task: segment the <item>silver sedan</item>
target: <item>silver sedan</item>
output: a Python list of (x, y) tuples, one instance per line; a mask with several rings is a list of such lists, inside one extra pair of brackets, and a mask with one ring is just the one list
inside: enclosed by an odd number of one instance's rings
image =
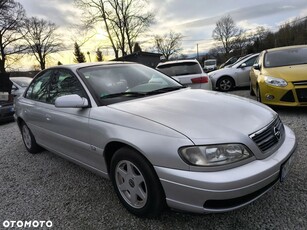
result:
[(252, 202), (269, 190), (274, 184), (285, 179), (292, 164), (296, 142), (295, 135), (287, 126), (283, 125), (277, 114), (269, 108), (257, 102), (216, 92), (203, 90), (194, 90), (184, 87), (169, 77), (155, 70), (138, 64), (128, 63), (106, 63), (102, 64), (83, 64), (53, 67), (43, 71), (36, 76), (23, 95), (17, 99), (15, 117), (19, 125), (26, 149), (31, 153), (37, 153), (44, 148), (87, 168), (100, 175), (110, 179), (121, 202), (132, 213), (138, 216), (151, 217), (159, 215), (167, 204), (170, 208), (199, 213), (222, 212), (236, 209)]
[(253, 65), (256, 59), (258, 58), (259, 54), (251, 54), (253, 55), (248, 55), (239, 60), (233, 64), (221, 69), (216, 70), (209, 73), (209, 76), (212, 82), (213, 89), (217, 89), (224, 92), (229, 91), (236, 87), (250, 86), (250, 79), (249, 75), (251, 68)]

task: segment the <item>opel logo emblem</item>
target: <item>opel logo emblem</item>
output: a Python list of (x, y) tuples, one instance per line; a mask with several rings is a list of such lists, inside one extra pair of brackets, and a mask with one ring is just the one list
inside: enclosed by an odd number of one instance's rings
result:
[(274, 135), (278, 141), (281, 137), (281, 133), (279, 129), (277, 128), (279, 127), (274, 127)]

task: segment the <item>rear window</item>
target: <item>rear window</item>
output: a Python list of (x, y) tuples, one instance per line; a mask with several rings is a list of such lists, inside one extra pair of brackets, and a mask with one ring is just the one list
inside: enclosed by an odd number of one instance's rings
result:
[(205, 61), (204, 64), (207, 65), (216, 65), (216, 61)]
[(291, 48), (286, 50), (282, 50), (272, 51), (265, 54), (264, 62), (264, 66), (267, 67), (275, 67), (293, 65), (307, 64), (307, 48), (302, 48), (298, 47), (300, 48)]
[(174, 63), (162, 65), (157, 67), (160, 71), (170, 76), (191, 75), (194, 74), (198, 74), (202, 73), (201, 69), (199, 64), (194, 62), (185, 62), (183, 63)]

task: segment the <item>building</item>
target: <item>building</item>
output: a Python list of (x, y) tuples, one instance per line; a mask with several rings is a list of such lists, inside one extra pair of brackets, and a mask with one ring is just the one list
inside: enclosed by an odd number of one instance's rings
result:
[(133, 53), (119, 58), (112, 60), (115, 61), (123, 61), (134, 62), (142, 64), (150, 67), (155, 68), (160, 61), (160, 56), (161, 58), (162, 54), (156, 53), (144, 52), (140, 51), (140, 52)]

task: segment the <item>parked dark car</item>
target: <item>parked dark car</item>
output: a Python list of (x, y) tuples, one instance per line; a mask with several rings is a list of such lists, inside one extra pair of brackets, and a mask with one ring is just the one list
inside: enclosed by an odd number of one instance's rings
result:
[(2, 74), (4, 73), (0, 74), (0, 122), (4, 122), (6, 121), (13, 120), (14, 109), (13, 104), (13, 97), (11, 94), (12, 87), (12, 83), (9, 79), (9, 75), (7, 74)]

